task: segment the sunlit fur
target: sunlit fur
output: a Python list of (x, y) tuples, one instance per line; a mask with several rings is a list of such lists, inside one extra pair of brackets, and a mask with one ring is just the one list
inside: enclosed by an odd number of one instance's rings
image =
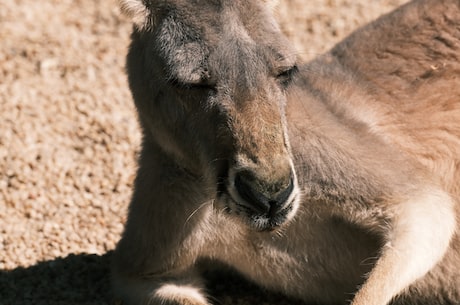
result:
[(126, 304), (209, 305), (197, 264), (203, 259), (223, 262), (261, 286), (316, 304), (382, 305), (389, 304), (460, 304), (460, 238), (458, 225), (460, 210), (460, 2), (456, 0), (424, 0), (414, 1), (356, 31), (329, 52), (302, 66), (272, 17), (274, 1), (250, 0), (121, 0), (123, 9), (135, 22), (127, 64), (129, 81), (143, 131), (143, 141), (135, 187), (125, 230), (114, 254), (113, 271), (114, 292)]

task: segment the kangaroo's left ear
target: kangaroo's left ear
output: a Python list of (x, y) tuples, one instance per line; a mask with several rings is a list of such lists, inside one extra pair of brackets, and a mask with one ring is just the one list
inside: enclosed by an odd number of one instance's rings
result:
[(120, 7), (123, 14), (130, 18), (134, 23), (137, 26), (142, 29), (147, 23), (147, 20), (149, 16), (149, 12), (143, 0), (119, 0)]

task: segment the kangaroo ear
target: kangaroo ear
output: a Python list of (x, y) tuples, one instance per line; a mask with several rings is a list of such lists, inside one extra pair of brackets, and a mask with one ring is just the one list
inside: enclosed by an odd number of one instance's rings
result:
[(263, 0), (263, 1), (270, 10), (274, 10), (278, 5), (279, 4), (279, 0)]
[(137, 27), (142, 28), (147, 24), (147, 19), (149, 15), (149, 12), (143, 0), (119, 0), (120, 7), (123, 14), (124, 14), (132, 20)]

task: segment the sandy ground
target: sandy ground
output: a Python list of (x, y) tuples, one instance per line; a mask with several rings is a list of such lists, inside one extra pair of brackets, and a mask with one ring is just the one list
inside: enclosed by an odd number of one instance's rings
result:
[[(121, 16), (115, 0), (0, 0), (0, 304), (109, 304), (111, 299), (108, 268), (111, 253), (121, 233), (131, 192), (140, 135), (123, 67), (131, 28), (129, 21)], [(406, 1), (403, 0), (284, 0), (278, 10), (281, 25), (296, 46), (301, 57), (307, 60), (323, 52), (358, 26)], [(256, 288), (241, 289), (238, 279), (224, 285), (217, 281), (211, 286), (221, 304), (287, 304), (290, 302), (277, 296), (258, 293)]]

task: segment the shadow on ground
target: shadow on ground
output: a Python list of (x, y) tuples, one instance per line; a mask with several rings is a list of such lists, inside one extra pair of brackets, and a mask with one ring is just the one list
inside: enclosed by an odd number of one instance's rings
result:
[(110, 304), (111, 297), (109, 273), (111, 252), (101, 256), (88, 254), (70, 255), (64, 258), (59, 258), (49, 261), (40, 262), (33, 266), (26, 268), (20, 267), (10, 271), (0, 271), (0, 305), (62, 305), (66, 304), (85, 305), (95, 305)]
[[(114, 304), (110, 284), (110, 263), (112, 251), (101, 256), (88, 254), (72, 254), (64, 258), (59, 258), (49, 261), (40, 262), (33, 266), (25, 268), (21, 267), (8, 271), (0, 271), (0, 305), (103, 305)], [(229, 272), (214, 272), (207, 274), (208, 282), (208, 289), (213, 304), (222, 305), (301, 305), (302, 303), (287, 299), (281, 295), (269, 293), (246, 281), (236, 274)]]

